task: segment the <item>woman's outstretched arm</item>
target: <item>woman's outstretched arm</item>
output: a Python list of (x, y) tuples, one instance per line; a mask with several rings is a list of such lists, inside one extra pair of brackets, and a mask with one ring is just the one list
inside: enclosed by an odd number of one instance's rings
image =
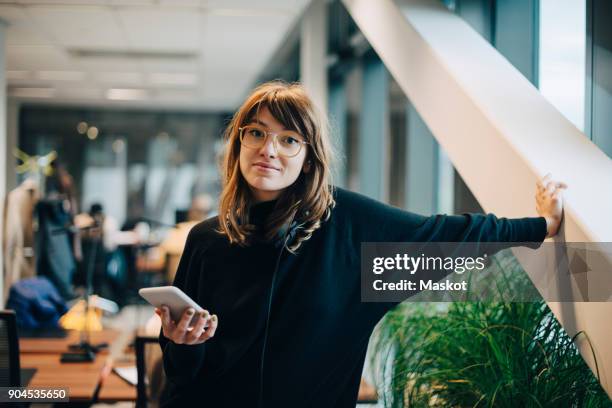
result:
[[(359, 259), (362, 243), (373, 242), (462, 242), (477, 243), (466, 248), (474, 253), (493, 253), (507, 247), (520, 246), (539, 247), (546, 237), (551, 237), (558, 233), (563, 216), (563, 206), (562, 191), (567, 186), (563, 183), (551, 180), (549, 175), (537, 182), (535, 198), (538, 217), (510, 218), (498, 217), (493, 214), (483, 214), (469, 213), (458, 215), (441, 214), (424, 216), (389, 206), (361, 195), (342, 190), (338, 192), (336, 209), (339, 216), (333, 222), (347, 224), (340, 229), (348, 232), (346, 238), (351, 241), (353, 254), (349, 257)], [(372, 322), (377, 322), (388, 310), (396, 305), (398, 301), (366, 303), (366, 310), (372, 313)], [(431, 250), (436, 251), (437, 246), (432, 246)]]
[(337, 209), (348, 216), (338, 221), (350, 224), (351, 238), (358, 249), (362, 242), (505, 242), (514, 243), (529, 242), (538, 243), (558, 232), (563, 216), (563, 207), (562, 190), (566, 188), (565, 183), (554, 181), (548, 175), (537, 182), (535, 198), (538, 217), (507, 218), (489, 214), (466, 213), (459, 215), (438, 214), (429, 216), (424, 216), (389, 206), (361, 195), (345, 191), (339, 192), (337, 202)]

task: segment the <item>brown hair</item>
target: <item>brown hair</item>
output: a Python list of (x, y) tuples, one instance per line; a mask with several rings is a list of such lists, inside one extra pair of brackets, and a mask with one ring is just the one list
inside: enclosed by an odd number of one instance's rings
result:
[(331, 177), (331, 163), (333, 155), (327, 129), (308, 95), (299, 83), (288, 83), (281, 81), (271, 81), (258, 86), (247, 98), (235, 114), (225, 131), (226, 146), (221, 166), (222, 180), (222, 189), (219, 205), (220, 232), (228, 236), (230, 242), (245, 246), (249, 244), (253, 237), (254, 226), (249, 225), (249, 208), (254, 202), (249, 187), (240, 170), (239, 161), (240, 152), (239, 127), (246, 125), (255, 117), (260, 109), (266, 107), (270, 112), (285, 128), (298, 132), (308, 142), (306, 158), (310, 167), (308, 173), (302, 172), (296, 181), (282, 192), (274, 209), (268, 219), (264, 235), (265, 240), (272, 240), (294, 220), (298, 225), (295, 239), (287, 244), (290, 251), (295, 252), (304, 241), (308, 240), (323, 221), (327, 220), (335, 203), (333, 197)]

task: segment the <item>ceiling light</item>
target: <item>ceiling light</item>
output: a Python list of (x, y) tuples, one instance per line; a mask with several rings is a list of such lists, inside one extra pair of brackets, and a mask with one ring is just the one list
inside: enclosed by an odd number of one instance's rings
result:
[(199, 53), (197, 50), (185, 51), (161, 50), (135, 50), (113, 49), (107, 49), (73, 48), (66, 51), (75, 58), (84, 59), (130, 59), (143, 61), (148, 60), (158, 61), (159, 60), (167, 60), (184, 61), (195, 60), (199, 58)]
[(77, 132), (80, 134), (84, 134), (86, 133), (88, 128), (88, 124), (86, 122), (82, 121), (77, 126)]
[(99, 132), (97, 128), (94, 125), (87, 130), (87, 137), (91, 140), (95, 140), (97, 137)]
[(9, 88), (9, 96), (15, 97), (28, 98), (50, 98), (54, 96), (56, 90), (53, 88), (47, 88), (25, 87), (21, 87), (17, 88)]
[(114, 88), (107, 91), (107, 99), (114, 100), (140, 100), (145, 99), (149, 96), (147, 90), (141, 89), (130, 89)]

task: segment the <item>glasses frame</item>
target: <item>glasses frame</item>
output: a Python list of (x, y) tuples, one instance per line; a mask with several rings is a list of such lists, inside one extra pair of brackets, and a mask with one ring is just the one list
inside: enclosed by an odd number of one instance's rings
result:
[[(267, 130), (261, 126), (257, 125), (246, 125), (239, 128), (239, 138), (241, 145), (242, 145), (248, 148), (258, 148), (256, 147), (250, 146), (243, 143), (244, 129), (250, 127), (255, 127), (260, 130), (264, 133), (264, 140), (262, 146), (266, 146), (269, 137), (271, 134), (273, 138), (272, 140), (274, 148), (277, 154), (281, 156), (289, 158), (297, 156), (301, 151), (303, 145), (309, 145), (310, 143), (305, 141), (295, 140), (300, 143), (298, 151), (293, 155), (288, 155), (280, 153), (278, 146), (278, 140), (279, 132), (272, 132)], [(301, 138), (302, 136), (298, 134)]]

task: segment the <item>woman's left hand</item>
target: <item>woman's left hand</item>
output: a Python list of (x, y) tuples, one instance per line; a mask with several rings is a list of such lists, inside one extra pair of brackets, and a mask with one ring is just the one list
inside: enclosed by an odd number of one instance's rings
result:
[(551, 175), (549, 173), (541, 179), (537, 181), (535, 198), (536, 200), (536, 209), (539, 215), (545, 218), (547, 223), (547, 237), (551, 237), (557, 234), (563, 217), (563, 203), (562, 190), (567, 188), (566, 183), (551, 180)]

